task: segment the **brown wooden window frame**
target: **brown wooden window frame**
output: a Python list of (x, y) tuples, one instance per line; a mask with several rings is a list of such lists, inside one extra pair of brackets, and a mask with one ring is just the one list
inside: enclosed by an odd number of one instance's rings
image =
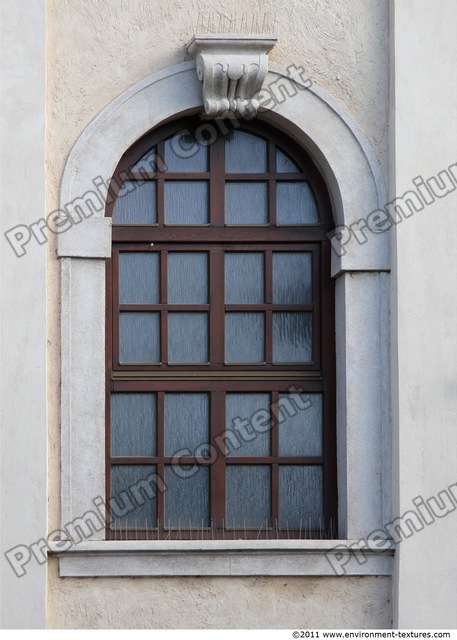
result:
[[(129, 149), (118, 164), (110, 186), (106, 215), (112, 216), (116, 197), (124, 179), (154, 180), (156, 184), (157, 223), (149, 225), (113, 224), (113, 258), (107, 262), (106, 329), (106, 471), (107, 501), (110, 497), (111, 465), (154, 465), (159, 476), (163, 478), (165, 466), (174, 462), (164, 451), (164, 393), (203, 392), (210, 394), (210, 441), (214, 442), (225, 430), (225, 393), (250, 392), (269, 393), (273, 412), (273, 423), (270, 432), (271, 455), (250, 457), (219, 455), (215, 461), (192, 457), (180, 458), (180, 464), (208, 465), (210, 477), (210, 526), (196, 529), (182, 527), (178, 531), (164, 527), (164, 494), (159, 491), (156, 498), (158, 527), (142, 530), (106, 528), (106, 539), (141, 539), (334, 538), (337, 534), (335, 375), (334, 284), (330, 276), (330, 246), (326, 234), (334, 227), (328, 194), (322, 178), (306, 152), (296, 143), (269, 125), (257, 120), (235, 129), (262, 137), (267, 143), (267, 172), (260, 174), (225, 174), (224, 150), (225, 136), (219, 132), (216, 142), (208, 145), (209, 172), (183, 173), (160, 171), (142, 175), (130, 172), (131, 167), (151, 149), (155, 148), (159, 159), (164, 157), (164, 140), (183, 130), (193, 130), (203, 124), (197, 117), (189, 117), (172, 122), (147, 134)], [(292, 385), (304, 392), (323, 394), (323, 454), (318, 457), (280, 457), (278, 450), (277, 395), (286, 392)], [(226, 466), (232, 464), (269, 465), (271, 472), (271, 528), (262, 531), (228, 528), (225, 519), (226, 498), (225, 494)], [(113, 392), (156, 393), (156, 455), (149, 457), (115, 457), (111, 456), (110, 399)], [(320, 465), (323, 469), (323, 526), (318, 530), (281, 529), (278, 525), (278, 470), (280, 465)], [(207, 305), (169, 305), (167, 299), (167, 256), (170, 251), (194, 251), (209, 252), (209, 296)], [(169, 312), (188, 310), (208, 313), (209, 364), (181, 365), (167, 363), (167, 320)], [(119, 360), (119, 316), (121, 311), (154, 311), (160, 314), (160, 347), (162, 364), (122, 364)], [(224, 295), (224, 254), (228, 251), (263, 251), (265, 268), (265, 303), (253, 305), (226, 305)], [(265, 315), (265, 364), (224, 364), (224, 327), (226, 311), (262, 311)], [(313, 361), (306, 364), (273, 364), (272, 359), (272, 318), (274, 311), (311, 311), (313, 315)], [(312, 253), (312, 305), (280, 305), (272, 303), (272, 254), (276, 251), (304, 251)], [(159, 303), (147, 305), (121, 305), (119, 301), (119, 253), (123, 252), (158, 252), (160, 267)], [(164, 218), (164, 180), (205, 180), (209, 181), (209, 225), (166, 225)], [(224, 209), (226, 181), (257, 181), (268, 183), (269, 225), (225, 225)], [(306, 180), (312, 189), (320, 219), (318, 224), (276, 226), (276, 182)], [(275, 169), (276, 145), (302, 169), (300, 173), (277, 173)]]

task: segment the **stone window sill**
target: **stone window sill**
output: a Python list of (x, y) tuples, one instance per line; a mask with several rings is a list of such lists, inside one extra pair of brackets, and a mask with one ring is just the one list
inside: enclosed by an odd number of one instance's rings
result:
[(373, 550), (366, 547), (355, 552), (350, 550), (350, 545), (356, 545), (356, 541), (348, 540), (331, 541), (327, 540), (270, 540), (255, 541), (234, 540), (228, 541), (104, 541), (82, 542), (65, 549), (69, 542), (57, 541), (49, 543), (49, 553), (59, 558), (60, 577), (139, 576), (333, 576), (340, 575), (353, 576), (376, 575), (392, 575), (394, 546), (390, 545), (382, 550)]

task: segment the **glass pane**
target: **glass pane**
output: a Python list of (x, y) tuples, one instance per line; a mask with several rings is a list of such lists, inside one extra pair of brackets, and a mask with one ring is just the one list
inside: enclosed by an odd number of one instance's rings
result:
[(315, 224), (319, 222), (315, 200), (307, 182), (277, 182), (277, 225), (306, 224)]
[(318, 394), (300, 394), (288, 393), (279, 395), (279, 402), (278, 406), (279, 412), (278, 420), (279, 424), (279, 456), (322, 456), (322, 396)]
[(160, 171), (163, 166), (163, 162), (158, 158), (155, 147), (153, 148), (140, 159), (135, 165), (131, 167), (131, 172), (150, 173), (155, 173), (158, 171)]
[(271, 517), (270, 506), (270, 467), (265, 465), (228, 465), (226, 481), (227, 487), (227, 528), (245, 528), (263, 530), (270, 526)]
[(170, 363), (197, 363), (208, 362), (208, 336), (207, 313), (170, 312), (168, 315), (168, 359)]
[(227, 363), (240, 363), (247, 362), (252, 363), (265, 361), (264, 336), (264, 313), (226, 313), (225, 357)]
[(280, 304), (305, 304), (312, 303), (311, 253), (275, 253), (273, 255), (273, 303)]
[(312, 314), (305, 312), (278, 312), (273, 314), (273, 362), (279, 363), (282, 362), (312, 362)]
[(164, 495), (165, 501), (165, 528), (184, 529), (195, 529), (209, 526), (209, 467), (198, 467), (197, 472), (193, 470), (187, 471), (179, 467), (166, 466), (165, 471), (165, 484), (167, 489)]
[(159, 257), (158, 253), (141, 253), (121, 252), (119, 256), (120, 304), (136, 303), (141, 304), (154, 304), (159, 302)]
[(195, 304), (208, 302), (208, 266), (207, 253), (181, 252), (183, 253), (169, 253), (168, 258), (168, 303), (181, 303), (179, 304), (191, 303)]
[(323, 503), (322, 470), (321, 466), (284, 465), (279, 467), (279, 526), (283, 529), (294, 529), (303, 531), (311, 529), (321, 529), (323, 522)]
[(113, 456), (155, 456), (156, 448), (156, 394), (146, 393), (142, 394), (136, 393), (117, 393), (111, 395), (111, 452)]
[(160, 355), (159, 328), (160, 324), (159, 313), (155, 312), (122, 312), (120, 315), (120, 363), (137, 362), (160, 362)]
[(165, 160), (166, 170), (170, 172), (206, 172), (208, 169), (207, 152), (207, 147), (199, 143), (196, 138), (194, 133), (188, 132), (179, 132), (171, 138), (165, 141)]
[(251, 182), (231, 182), (226, 184), (225, 196), (226, 202), (226, 224), (268, 224), (268, 207), (267, 184), (259, 182), (255, 183)]
[(189, 224), (191, 225), (208, 223), (208, 183), (205, 181), (165, 181), (165, 224)]
[(194, 455), (196, 450), (200, 445), (208, 442), (209, 426), (209, 393), (165, 393), (165, 455), (172, 456), (182, 449), (187, 449), (191, 452), (188, 455)]
[(163, 485), (157, 478), (155, 465), (116, 465), (111, 467), (111, 498), (110, 509), (113, 520), (111, 528), (115, 529), (127, 527), (134, 530), (149, 528), (157, 526), (156, 519), (156, 495)]
[(156, 213), (156, 183), (153, 181), (140, 182), (130, 181), (125, 181), (122, 186), (116, 200), (112, 217), (113, 223), (132, 224), (153, 224), (157, 222)]
[(227, 455), (238, 456), (265, 456), (270, 455), (270, 395), (266, 393), (243, 394), (227, 393), (226, 398), (226, 429), (232, 433), (228, 435), (226, 443)]
[(300, 172), (299, 167), (284, 153), (278, 149), (276, 151), (276, 171), (280, 173), (295, 173)]
[(263, 173), (267, 171), (266, 158), (266, 142), (262, 139), (256, 136), (242, 132), (234, 132), (226, 141), (225, 149), (226, 159), (226, 173)]
[(238, 253), (225, 253), (225, 300), (227, 304), (244, 303), (264, 303), (264, 257), (263, 253), (254, 253), (240, 252)]

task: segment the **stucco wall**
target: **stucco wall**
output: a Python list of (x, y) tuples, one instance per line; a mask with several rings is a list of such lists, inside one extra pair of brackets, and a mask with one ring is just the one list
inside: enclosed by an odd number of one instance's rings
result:
[[(400, 514), (411, 508), (412, 500), (418, 496), (426, 500), (456, 483), (457, 435), (457, 299), (457, 189), (442, 172), (452, 165), (457, 168), (457, 89), (455, 64), (457, 49), (454, 26), (457, 20), (457, 5), (454, 0), (443, 0), (438, 13), (427, 0), (418, 0), (413, 5), (397, 1), (395, 11), (395, 48), (396, 66), (393, 78), (395, 101), (392, 106), (392, 158), (391, 195), (400, 195), (412, 188), (412, 181), (417, 175), (437, 186), (443, 178), (445, 187), (429, 206), (405, 219), (394, 228), (392, 247), (392, 333), (394, 456), (396, 460), (395, 498), (394, 511)], [(457, 628), (457, 512), (445, 502), (442, 516), (425, 529), (400, 545), (397, 555), (396, 587), (397, 601), (396, 622), (401, 627)], [(435, 55), (439, 41), (439, 62)]]
[(54, 558), (49, 564), (50, 585), (48, 615), (48, 627), (53, 628), (296, 628), (389, 628), (391, 624), (390, 579), (386, 577), (320, 578), (312, 577), (292, 578), (142, 578), (109, 579), (105, 578), (77, 579), (58, 579), (57, 562)]
[[(48, 575), (48, 613), (50, 626), (88, 627), (119, 626), (163, 627), (234, 626), (259, 627), (307, 626), (324, 627), (384, 627), (390, 625), (389, 578), (371, 578), (217, 579), (59, 579), (53, 560)], [(153, 72), (188, 59), (184, 47), (196, 30), (198, 21), (223, 12), (241, 17), (246, 8), (244, 1), (183, 3), (179, 0), (167, 2), (137, 0), (47, 0), (47, 211), (58, 208), (59, 185), (68, 153), (82, 131), (104, 106), (130, 86)], [(388, 2), (377, 0), (320, 0), (311, 4), (296, 0), (286, 3), (269, 1), (249, 2), (250, 12), (268, 13), (279, 41), (270, 56), (271, 60), (286, 67), (291, 64), (303, 67), (312, 80), (332, 94), (358, 122), (370, 140), (386, 175), (388, 96)], [(60, 462), (59, 451), (59, 398), (60, 367), (59, 268), (54, 237), (47, 244), (48, 272), (48, 389), (49, 423), (49, 531), (59, 527)], [(183, 617), (180, 623), (176, 618), (176, 602), (182, 603)], [(227, 610), (237, 614), (232, 619), (220, 606), (223, 601), (231, 603)]]

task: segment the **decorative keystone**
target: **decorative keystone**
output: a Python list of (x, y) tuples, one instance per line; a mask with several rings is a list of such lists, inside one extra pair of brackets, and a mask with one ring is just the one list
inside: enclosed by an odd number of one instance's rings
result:
[(210, 34), (210, 35), (195, 35), (187, 46), (188, 53), (196, 59), (197, 76), (203, 83), (203, 97), (205, 116), (212, 118), (234, 116), (245, 118), (252, 118), (256, 116), (260, 104), (257, 98), (268, 70), (268, 54), (277, 42), (277, 38), (267, 35)]

